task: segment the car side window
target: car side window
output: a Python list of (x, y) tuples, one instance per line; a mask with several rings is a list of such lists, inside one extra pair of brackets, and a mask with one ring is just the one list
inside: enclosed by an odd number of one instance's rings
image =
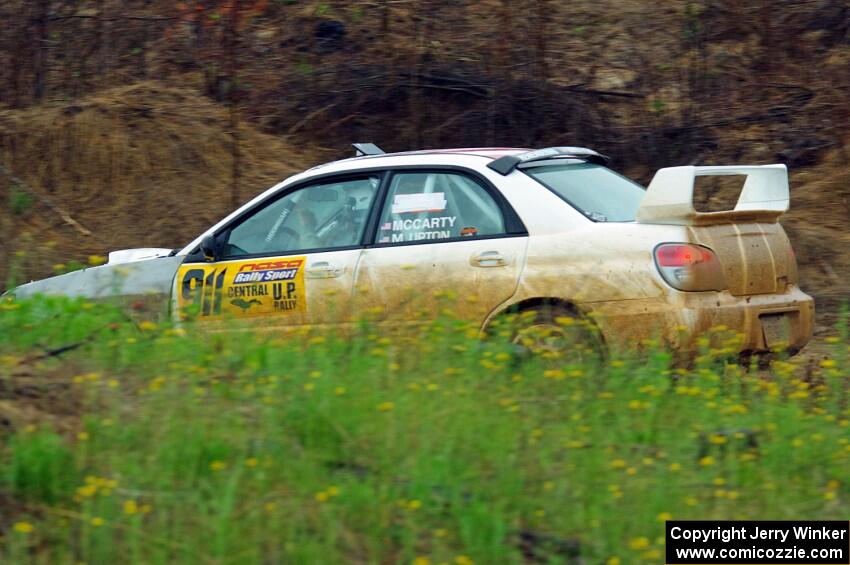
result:
[(470, 176), (449, 172), (408, 172), (398, 173), (393, 176), (380, 218), (376, 240), (378, 244), (451, 239), (465, 237), (472, 238), (506, 233), (504, 217), (498, 204), (483, 186)]
[(375, 175), (362, 178), (326, 182), (297, 189), (261, 208), (231, 230), (224, 248), (224, 258), (252, 255), (285, 254), (297, 251), (342, 247), (358, 245), (361, 241), (367, 218), (380, 182), (380, 177)]

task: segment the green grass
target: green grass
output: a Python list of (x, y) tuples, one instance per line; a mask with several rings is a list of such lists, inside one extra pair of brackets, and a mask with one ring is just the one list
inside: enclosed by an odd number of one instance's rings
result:
[[(181, 328), (133, 322), (109, 307), (58, 299), (0, 303), (0, 399), (27, 406), (34, 398), (10, 394), (23, 378), (41, 382), (39, 411), (52, 417), (14, 422), (0, 438), (0, 560), (4, 563), (526, 563), (533, 557), (542, 563), (662, 563), (664, 519), (845, 519), (850, 511), (850, 420), (847, 328), (830, 340), (831, 358), (819, 363), (776, 362), (769, 375), (727, 363), (707, 348), (689, 371), (670, 367), (670, 356), (661, 350), (610, 361), (600, 368), (578, 366), (566, 359), (517, 362), (510, 348), (497, 339), (484, 343), (463, 323), (443, 318), (412, 336), (383, 336), (364, 323), (352, 336), (305, 334), (284, 339), (246, 333), (205, 333), (190, 323)], [(52, 357), (43, 352), (76, 343), (84, 345)], [(50, 402), (75, 407), (50, 413)]]

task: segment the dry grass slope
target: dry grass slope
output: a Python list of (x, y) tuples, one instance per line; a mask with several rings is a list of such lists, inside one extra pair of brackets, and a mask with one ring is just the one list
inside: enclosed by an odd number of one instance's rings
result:
[[(125, 247), (180, 246), (229, 211), (232, 162), (227, 110), (190, 89), (148, 82), (110, 89), (72, 103), (45, 105), (24, 110), (0, 112), (0, 163), (34, 190), (93, 233), (87, 238), (36, 197), (14, 204), (22, 191), (6, 179), (0, 182), (2, 201), (7, 208), (0, 226), (6, 249), (41, 247), (37, 257), (29, 257), (28, 276), (43, 275), (49, 265)], [(277, 137), (263, 134), (246, 125), (240, 128), (243, 175), (239, 201), (245, 200), (283, 178), (319, 161), (314, 153), (295, 149)], [(0, 271), (4, 271), (11, 258), (0, 255)]]

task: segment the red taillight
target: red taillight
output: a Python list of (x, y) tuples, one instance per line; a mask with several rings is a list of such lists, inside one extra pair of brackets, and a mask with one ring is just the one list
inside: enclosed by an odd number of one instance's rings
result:
[(659, 272), (667, 283), (675, 289), (687, 291), (698, 291), (721, 290), (727, 288), (720, 261), (711, 249), (699, 245), (680, 243), (664, 243), (655, 248), (655, 259)]
[(663, 244), (656, 249), (656, 259), (659, 266), (666, 267), (675, 267), (691, 265), (702, 260), (703, 255), (701, 249), (695, 247), (690, 245), (680, 244)]

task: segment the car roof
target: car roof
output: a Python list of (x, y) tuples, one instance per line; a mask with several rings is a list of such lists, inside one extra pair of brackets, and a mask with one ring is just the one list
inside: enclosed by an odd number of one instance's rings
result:
[(505, 156), (521, 154), (531, 150), (527, 148), (503, 147), (480, 147), (476, 148), (454, 148), (418, 150), (370, 155), (363, 155), (329, 162), (315, 166), (307, 170), (310, 171), (344, 163), (351, 164), (355, 162), (377, 160), (395, 157), (414, 156), (441, 155), (460, 155), (482, 157), (494, 160)]
[(495, 159), (509, 155), (514, 155), (526, 152), (532, 150), (527, 148), (499, 147), (479, 147), (477, 148), (458, 148), (436, 149), (428, 149), (386, 154), (382, 155), (355, 157), (357, 158), (380, 157), (394, 155), (418, 155), (441, 154), (464, 154), (480, 156)]

